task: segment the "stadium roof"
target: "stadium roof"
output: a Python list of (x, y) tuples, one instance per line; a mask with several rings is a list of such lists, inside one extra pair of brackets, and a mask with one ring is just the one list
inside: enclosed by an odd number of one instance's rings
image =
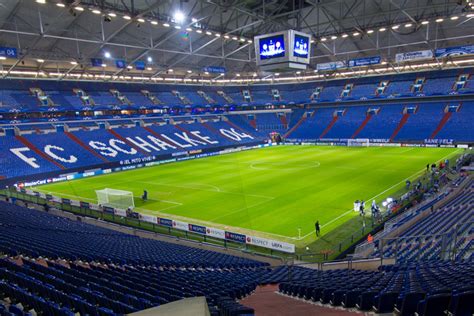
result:
[[(367, 56), (381, 56), (386, 64), (394, 69), (394, 57), (396, 53), (423, 50), (474, 43), (474, 2), (463, 0), (226, 0), (43, 0), (0, 0), (0, 46), (15, 47), (19, 49), (19, 59), (0, 60), (1, 71), (4, 77), (25, 71), (26, 75), (48, 76), (55, 74), (60, 77), (75, 74), (105, 74), (116, 77), (131, 75), (147, 78), (179, 77), (184, 78), (207, 78), (266, 77), (256, 68), (253, 41), (254, 36), (276, 31), (291, 29), (300, 30), (313, 36), (312, 58), (309, 72), (313, 73), (316, 64)], [(116, 67), (116, 59), (123, 60), (131, 69), (136, 61), (144, 61), (146, 65), (143, 71)], [(226, 75), (208, 74), (202, 69), (207, 66), (218, 66), (227, 68)], [(103, 58), (103, 65), (92, 67), (91, 58)], [(439, 67), (444, 63), (436, 63), (431, 67)]]

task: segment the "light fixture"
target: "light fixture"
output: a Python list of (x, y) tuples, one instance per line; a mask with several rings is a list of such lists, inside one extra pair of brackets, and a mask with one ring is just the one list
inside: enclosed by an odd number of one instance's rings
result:
[(131, 17), (127, 15), (125, 15), (124, 14), (123, 19), (127, 20), (131, 20)]
[(125, 68), (129, 69), (133, 69), (133, 66), (129, 65)]
[(206, 31), (207, 36), (208, 35), (212, 35), (212, 32), (208, 31)]
[(164, 23), (163, 26), (166, 27), (170, 27), (170, 24), (168, 23)]
[(198, 21), (197, 19), (193, 17), (191, 20), (194, 24), (195, 23)]
[(435, 20), (437, 23), (440, 23), (444, 21), (444, 19), (443, 18), (439, 18)]
[(395, 25), (390, 28), (394, 30), (395, 30), (399, 28), (399, 25)]
[(217, 37), (220, 37), (222, 35), (219, 33), (215, 33), (216, 38)]
[(102, 65), (101, 63), (101, 67), (105, 67), (103, 68), (107, 67), (107, 65), (103, 63)]
[(104, 53), (104, 57), (107, 58), (111, 58), (111, 56), (110, 51), (109, 53), (108, 51)]
[(117, 15), (113, 12), (109, 12), (107, 15), (111, 17), (116, 17)]
[(341, 37), (343, 38), (347, 38), (348, 36), (348, 34), (342, 34)]
[(324, 37), (320, 39), (322, 40), (321, 41), (323, 42), (327, 40), (328, 39)]
[(43, 63), (46, 61), (43, 59), (37, 59), (37, 62), (39, 63)]
[(453, 16), (449, 18), (452, 20), (456, 20), (460, 18), (457, 16)]
[(4, 56), (0, 56), (0, 60), (6, 60), (6, 57)]
[(276, 73), (273, 75), (278, 76), (280, 75), (280, 73)]
[(41, 4), (45, 4), (46, 2), (46, 0), (36, 0), (37, 3)]
[(168, 69), (168, 72), (172, 73), (174, 70), (172, 69)]
[(179, 30), (180, 28), (181, 30), (181, 26), (179, 25), (175, 25), (174, 28)]
[(296, 74), (299, 75), (301, 74), (301, 71), (297, 71)]
[(154, 20), (153, 19), (150, 23), (154, 25), (158, 25), (158, 22)]
[(367, 34), (371, 34), (374, 33), (374, 30), (367, 30)]
[(151, 67), (147, 67), (146, 69), (147, 71), (151, 71), (153, 69)]
[(75, 61), (71, 61), (70, 64), (72, 65), (76, 65), (79, 64)]
[(231, 38), (234, 40), (238, 40), (238, 38), (239, 37), (235, 36)]
[(192, 72), (192, 70), (187, 70), (187, 73), (191, 74)]
[(249, 40), (246, 41), (251, 44), (252, 42), (253, 44), (253, 41), (249, 39)]
[(187, 26), (186, 31), (191, 32), (193, 29), (190, 27), (188, 27)]
[(61, 3), (56, 3), (56, 6), (64, 8), (65, 6), (65, 4)]
[(147, 57), (147, 62), (150, 63), (154, 62), (153, 61), (152, 57), (150, 56)]
[(141, 23), (144, 23), (146, 21), (142, 18), (138, 18), (137, 21)]
[(225, 36), (224, 34), (224, 38), (229, 39), (230, 37), (230, 36), (226, 34)]
[(242, 76), (238, 73), (235, 75), (238, 77)]
[(173, 17), (174, 17), (175, 22), (180, 24), (184, 22), (185, 21), (185, 17), (184, 13), (178, 10), (178, 11), (175, 12)]
[(354, 31), (353, 36), (358, 36), (361, 34), (359, 32), (355, 32)]
[(244, 38), (240, 38), (240, 42), (245, 42), (247, 40)]
[(203, 30), (199, 29), (195, 31), (200, 34), (203, 32), (201, 31)]
[(387, 30), (385, 29), (387, 28), (383, 27), (379, 29), (379, 32), (383, 32)]
[(408, 28), (412, 26), (414, 24), (410, 23), (408, 23), (403, 26), (406, 28)]
[(258, 74), (257, 73), (253, 73), (253, 77), (257, 77)]
[(91, 13), (97, 14), (101, 14), (101, 11), (96, 9), (95, 9), (91, 11), (93, 12)]
[(467, 18), (471, 18), (474, 17), (474, 14), (472, 13), (466, 15)]
[(209, 75), (209, 72), (205, 71), (204, 73), (205, 75)]
[(429, 24), (429, 21), (425, 21), (427, 20), (421, 22), (422, 25), (425, 25)]
[(331, 37), (332, 40), (336, 40), (337, 38), (338, 37), (334, 35), (332, 36)]
[(79, 6), (77, 6), (73, 8), (75, 9), (75, 10), (83, 12), (81, 11), (84, 11), (84, 8)]

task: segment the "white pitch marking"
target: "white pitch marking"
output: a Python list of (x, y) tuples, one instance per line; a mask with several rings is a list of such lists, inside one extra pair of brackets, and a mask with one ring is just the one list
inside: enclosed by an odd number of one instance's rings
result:
[[(367, 201), (373, 200), (381, 195), (395, 187), (418, 174), (425, 172), (425, 168), (424, 168), (392, 186), (375, 196), (371, 198), (367, 199)], [(320, 226), (322, 228), (334, 222), (340, 218), (345, 216), (350, 213), (355, 211), (352, 209), (344, 213), (325, 224)], [(315, 231), (314, 229), (307, 234), (303, 236), (301, 238), (293, 237), (290, 238), (297, 240), (301, 240), (314, 233)], [(449, 154), (435, 162), (443, 161), (448, 157), (452, 155), (453, 154)]]

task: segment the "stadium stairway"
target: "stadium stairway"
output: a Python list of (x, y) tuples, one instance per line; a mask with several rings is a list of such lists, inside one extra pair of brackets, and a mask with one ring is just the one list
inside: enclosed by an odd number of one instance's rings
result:
[(66, 169), (64, 166), (59, 163), (55, 161), (50, 157), (41, 151), (28, 140), (24, 137), (19, 135), (14, 137), (18, 140), (33, 151), (44, 159), (48, 161), (56, 166), (61, 169)]
[(338, 120), (339, 116), (334, 116), (331, 121), (325, 129), (321, 134), (319, 137), (320, 139), (324, 138), (324, 136), (328, 133)]
[(297, 299), (293, 297), (282, 294), (278, 292), (278, 285), (272, 284), (270, 285), (258, 286), (252, 294), (239, 301), (243, 305), (251, 308), (254, 310), (256, 315), (304, 315), (337, 316), (344, 316), (361, 315), (360, 312), (332, 308), (313, 304), (308, 301)]
[(110, 162), (106, 158), (96, 152), (91, 148), (83, 142), (73, 134), (69, 132), (64, 132), (64, 134), (81, 147), (83, 148), (95, 156), (99, 158), (105, 162)]
[[(299, 120), (290, 130), (285, 133), (284, 137), (287, 138), (296, 130), (298, 129), (298, 127), (306, 121), (306, 117), (303, 112), (303, 114)], [(315, 111), (314, 110), (312, 115), (313, 115)]]
[(364, 128), (370, 120), (372, 118), (372, 114), (367, 114), (366, 117), (357, 130), (352, 134), (351, 139), (353, 139), (357, 137), (357, 136)]
[(406, 123), (407, 122), (410, 115), (410, 114), (407, 113), (403, 115), (398, 125), (392, 134), (390, 138), (390, 142), (394, 141), (393, 140), (397, 135)]
[(452, 112), (448, 112), (446, 113), (445, 113), (441, 120), (436, 128), (430, 136), (430, 139), (434, 139), (436, 136), (441, 130), (445, 125), (451, 117), (452, 116)]
[[(169, 141), (168, 141), (159, 134), (159, 133), (148, 127), (143, 126), (145, 127), (142, 128), (144, 129), (151, 134), (160, 140), (166, 143), (171, 145)], [(171, 144), (174, 146), (179, 146), (179, 148), (183, 148), (176, 144)]]
[(148, 155), (148, 153), (146, 152), (141, 148), (132, 143), (124, 137), (117, 132), (116, 130), (110, 129), (109, 128), (108, 132), (125, 143), (139, 152), (145, 155)]

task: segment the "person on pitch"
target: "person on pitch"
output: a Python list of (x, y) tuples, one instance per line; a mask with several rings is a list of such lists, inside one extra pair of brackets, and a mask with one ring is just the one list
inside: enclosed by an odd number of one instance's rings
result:
[(316, 221), (315, 225), (315, 229), (316, 237), (319, 237), (320, 235), (320, 226), (319, 221)]

